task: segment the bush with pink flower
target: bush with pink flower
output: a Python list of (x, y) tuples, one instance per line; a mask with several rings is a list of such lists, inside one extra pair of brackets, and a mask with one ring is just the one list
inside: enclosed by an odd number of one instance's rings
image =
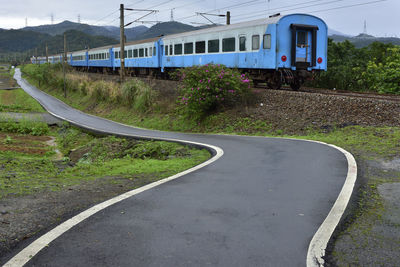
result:
[(211, 113), (224, 108), (246, 103), (251, 93), (251, 81), (247, 75), (241, 73), (237, 70), (228, 68), (222, 65), (218, 65), (210, 64), (211, 65), (196, 66), (177, 70), (175, 75), (182, 83), (180, 87), (180, 96), (178, 100), (178, 104), (185, 113), (191, 117), (197, 119), (201, 119)]

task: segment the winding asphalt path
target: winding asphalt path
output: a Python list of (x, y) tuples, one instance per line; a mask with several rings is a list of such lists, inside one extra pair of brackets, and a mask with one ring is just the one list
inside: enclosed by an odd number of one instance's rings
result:
[(333, 206), (345, 182), (348, 169), (348, 163), (343, 153), (331, 147), (317, 143), (305, 141), (252, 137), (172, 133), (134, 128), (83, 113), (38, 90), (23, 80), (17, 70), (16, 79), (23, 89), (35, 98), (51, 113), (88, 128), (103, 132), (157, 139), (178, 139), (214, 145), (222, 149), (225, 155), (209, 165), (176, 179), (135, 195), (99, 211), (63, 234), (45, 247), (28, 262), (26, 266), (205, 266), (209, 265), (228, 266), (305, 266), (308, 248), (313, 237)]

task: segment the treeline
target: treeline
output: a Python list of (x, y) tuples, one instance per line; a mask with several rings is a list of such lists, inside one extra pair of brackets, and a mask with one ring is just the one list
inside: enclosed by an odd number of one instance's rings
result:
[(328, 71), (323, 73), (308, 85), (312, 86), (332, 89), (356, 91), (372, 91), (382, 93), (391, 93), (400, 94), (400, 46), (375, 42), (366, 47), (361, 48), (357, 48), (351, 43), (347, 41), (336, 43), (329, 39), (328, 44)]

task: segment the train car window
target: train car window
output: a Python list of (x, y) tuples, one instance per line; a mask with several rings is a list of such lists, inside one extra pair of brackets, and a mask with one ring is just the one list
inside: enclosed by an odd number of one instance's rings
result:
[(195, 50), (196, 54), (201, 53), (205, 53), (205, 41), (198, 41), (200, 42), (196, 42), (195, 45)]
[(119, 58), (118, 57), (118, 52), (116, 51), (115, 50), (114, 55), (115, 59)]
[(298, 31), (297, 36), (297, 45), (298, 47), (302, 47), (306, 45), (307, 45), (308, 41), (307, 43), (307, 32), (303, 31)]
[(154, 45), (153, 50), (153, 56), (156, 56), (156, 47)]
[(166, 45), (165, 48), (165, 55), (168, 56), (168, 50), (169, 52), (168, 48), (168, 45)]
[(133, 57), (136, 58), (138, 57), (138, 49), (134, 49), (133, 52)]
[(246, 51), (246, 38), (245, 36), (241, 36), (240, 38), (239, 36), (239, 51)]
[(260, 40), (260, 36), (258, 35), (253, 35), (252, 38), (252, 50), (257, 50), (261, 47), (259, 46)]
[(124, 50), (124, 58), (127, 58), (128, 54), (127, 50)]
[(208, 43), (208, 53), (218, 53), (219, 51), (219, 39), (214, 39), (216, 40), (209, 40)]
[(233, 37), (231, 38), (226, 38), (222, 39), (222, 51), (225, 52), (231, 52), (235, 51), (235, 38)]
[(118, 58), (121, 58), (121, 51), (118, 51)]
[(263, 37), (263, 49), (270, 49), (271, 47), (271, 35), (269, 34), (264, 34)]
[(193, 54), (193, 43), (185, 43), (184, 46), (184, 54)]
[(175, 55), (181, 55), (182, 53), (182, 44), (175, 44), (174, 51), (175, 51)]
[(148, 48), (145, 48), (145, 57), (148, 57)]
[(170, 45), (169, 48), (170, 48), (169, 51), (169, 55), (172, 56), (173, 54), (173, 45)]
[(104, 61), (105, 57), (105, 53), (102, 53), (102, 58)]
[(132, 58), (132, 50), (128, 50), (128, 58)]
[(152, 49), (154, 48), (150, 47), (149, 50), (149, 56), (151, 57), (153, 53)]
[(145, 49), (141, 48), (139, 50), (139, 57), (144, 57), (144, 50)]

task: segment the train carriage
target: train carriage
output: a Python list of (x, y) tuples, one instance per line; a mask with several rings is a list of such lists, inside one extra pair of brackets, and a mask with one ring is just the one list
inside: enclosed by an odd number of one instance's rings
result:
[(82, 50), (80, 51), (72, 52), (69, 58), (70, 59), (70, 63), (69, 64), (74, 67), (87, 67), (88, 65), (88, 58), (87, 54), (88, 54), (86, 50)]
[(304, 80), (309, 77), (311, 72), (316, 71), (327, 70), (327, 26), (322, 20), (314, 16), (303, 14), (293, 14), (284, 16), (277, 15), (264, 19), (230, 25), (216, 27), (195, 31), (165, 36), (163, 40), (163, 59), (161, 63), (161, 69), (189, 67), (194, 65), (213, 64), (222, 64), (232, 68), (237, 68), (249, 73), (256, 80), (266, 80), (271, 87), (279, 88), (283, 82), (290, 84), (293, 89), (298, 89)]
[(114, 67), (114, 64), (113, 59), (114, 59), (113, 52), (113, 46), (105, 46), (103, 47), (90, 49), (87, 53), (88, 68), (94, 67), (95, 68), (106, 69), (110, 69)]

